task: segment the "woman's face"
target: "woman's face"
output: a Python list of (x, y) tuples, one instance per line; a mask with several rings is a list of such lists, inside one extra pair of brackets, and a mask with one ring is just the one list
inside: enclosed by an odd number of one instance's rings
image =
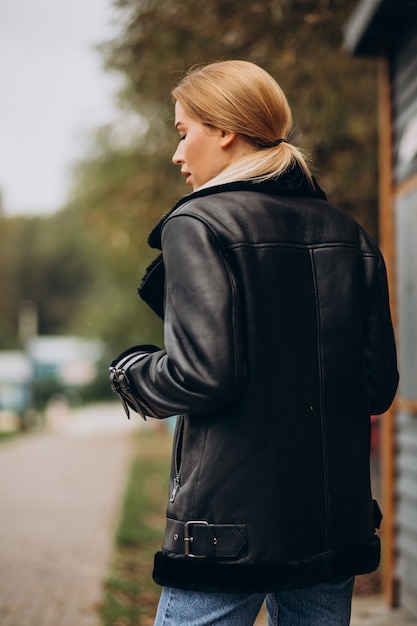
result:
[(175, 107), (175, 126), (180, 135), (180, 141), (172, 160), (174, 164), (181, 166), (181, 174), (186, 177), (186, 184), (190, 185), (195, 191), (225, 169), (230, 163), (230, 154), (225, 146), (227, 133), (219, 129), (210, 127), (189, 116), (177, 100)]

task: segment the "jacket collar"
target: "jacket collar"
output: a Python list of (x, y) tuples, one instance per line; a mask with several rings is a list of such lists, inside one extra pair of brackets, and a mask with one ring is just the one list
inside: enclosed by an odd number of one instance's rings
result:
[(186, 203), (194, 199), (209, 196), (215, 194), (227, 192), (245, 191), (263, 193), (270, 195), (279, 195), (308, 196), (326, 200), (326, 195), (313, 177), (313, 186), (299, 168), (292, 168), (278, 178), (260, 182), (247, 180), (227, 183), (213, 186), (198, 190), (181, 198), (174, 206), (161, 220), (149, 235), (148, 243), (151, 248), (155, 248), (161, 250), (161, 235), (163, 226), (168, 217), (177, 209)]

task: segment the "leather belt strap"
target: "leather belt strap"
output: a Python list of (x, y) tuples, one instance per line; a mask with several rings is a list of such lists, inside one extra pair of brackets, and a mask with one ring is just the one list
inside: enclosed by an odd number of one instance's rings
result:
[(183, 522), (168, 518), (163, 546), (165, 550), (187, 556), (191, 558), (226, 557), (232, 558), (238, 556), (247, 543), (246, 525), (226, 524), (211, 524), (206, 521), (200, 520), (191, 520), (187, 522)]

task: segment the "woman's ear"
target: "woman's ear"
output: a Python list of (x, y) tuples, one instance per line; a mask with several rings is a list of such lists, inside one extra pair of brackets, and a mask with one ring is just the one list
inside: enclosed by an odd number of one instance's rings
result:
[(221, 147), (226, 148), (230, 146), (234, 141), (236, 137), (236, 133), (230, 131), (224, 130), (219, 131), (221, 132), (220, 143)]

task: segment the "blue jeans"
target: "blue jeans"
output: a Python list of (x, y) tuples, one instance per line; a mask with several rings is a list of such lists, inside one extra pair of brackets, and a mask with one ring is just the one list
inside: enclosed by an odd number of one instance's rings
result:
[(268, 626), (348, 626), (350, 622), (351, 605), (354, 577), (348, 579), (333, 581), (301, 589), (282, 591), (268, 594), (226, 593), (185, 591), (177, 589), (163, 587), (154, 626), (253, 626), (265, 599), (268, 615)]

